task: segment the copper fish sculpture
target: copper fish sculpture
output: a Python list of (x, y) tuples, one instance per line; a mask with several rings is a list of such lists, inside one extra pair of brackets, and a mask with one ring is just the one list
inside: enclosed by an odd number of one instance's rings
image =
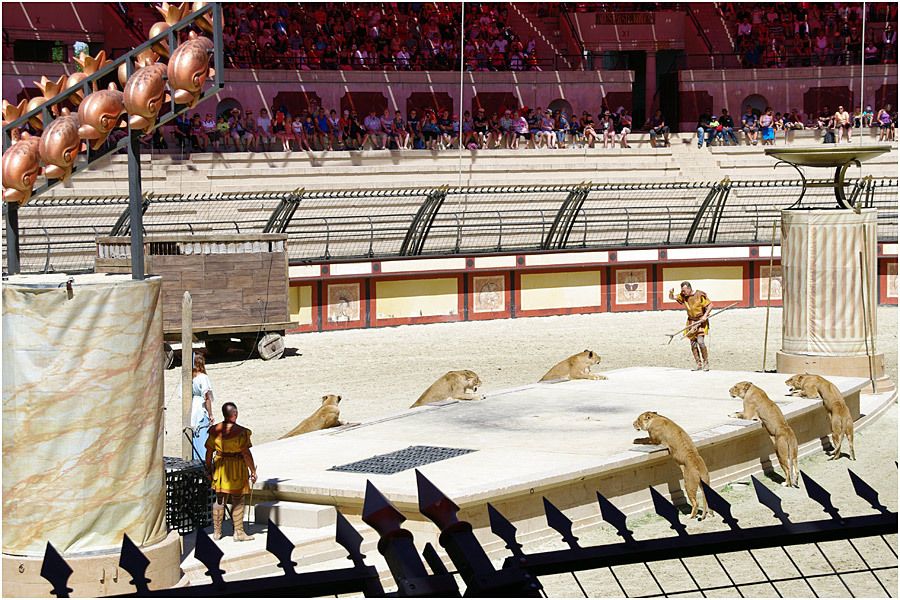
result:
[[(138, 54), (134, 59), (134, 67), (136, 71), (142, 68), (158, 62), (160, 57), (152, 48), (148, 48)], [(118, 80), (123, 88), (127, 85), (128, 78), (127, 75), (127, 61), (119, 65), (117, 72)]]
[(91, 147), (96, 150), (102, 146), (125, 112), (124, 97), (123, 92), (118, 91), (114, 83), (109, 83), (109, 89), (96, 91), (85, 97), (78, 109), (78, 117), (81, 124), (78, 131), (79, 135), (82, 139), (93, 141)]
[(10, 202), (27, 203), (32, 194), (34, 184), (41, 172), (39, 148), (40, 139), (25, 132), (19, 141), (12, 145), (2, 156), (2, 171), (3, 201)]
[(68, 109), (62, 108), (63, 115), (53, 120), (47, 127), (40, 138), (39, 149), (40, 157), (45, 164), (45, 176), (49, 179), (56, 179), (67, 180), (71, 175), (73, 166), (80, 150), (82, 142), (79, 136), (79, 118), (75, 115), (70, 115)]
[(129, 115), (129, 123), (132, 129), (139, 129), (148, 134), (153, 128), (166, 97), (166, 65), (157, 63), (146, 66), (134, 72), (128, 81), (124, 89), (124, 105)]
[(167, 73), (169, 85), (176, 103), (183, 105), (195, 106), (202, 92), (203, 87), (212, 71), (209, 66), (211, 53), (214, 44), (208, 38), (195, 36), (192, 32), (192, 38), (178, 46), (172, 54), (169, 61)]

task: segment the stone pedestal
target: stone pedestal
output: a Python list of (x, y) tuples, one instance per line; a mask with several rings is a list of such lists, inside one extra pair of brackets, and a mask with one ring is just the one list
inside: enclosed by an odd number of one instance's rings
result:
[(893, 388), (893, 383), (884, 375), (884, 354), (878, 351), (876, 340), (877, 324), (877, 210), (865, 209), (859, 213), (849, 210), (782, 210), (781, 260), (783, 277), (783, 334), (782, 348), (777, 354), (777, 371), (787, 373), (804, 373), (866, 377), (873, 376), (880, 391)]

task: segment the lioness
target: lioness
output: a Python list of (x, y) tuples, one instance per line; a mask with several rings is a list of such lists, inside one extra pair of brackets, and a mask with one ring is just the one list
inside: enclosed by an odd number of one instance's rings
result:
[(600, 363), (600, 356), (591, 350), (585, 350), (582, 352), (574, 355), (558, 363), (543, 376), (539, 381), (546, 381), (564, 379), (576, 380), (574, 379), (605, 380), (605, 376), (590, 373), (591, 366)]
[(788, 379), (785, 383), (791, 390), (790, 394), (808, 398), (821, 398), (828, 415), (831, 427), (831, 434), (833, 449), (832, 461), (840, 457), (841, 444), (844, 436), (848, 439), (850, 448), (850, 459), (855, 461), (854, 441), (854, 423), (850, 412), (839, 389), (829, 381), (818, 375), (798, 374)]
[(482, 382), (476, 373), (470, 370), (449, 371), (432, 384), (418, 399), (410, 408), (416, 407), (449, 399), (466, 400), (478, 400), (481, 396), (475, 393)]
[(344, 424), (339, 420), (340, 410), (338, 406), (342, 398), (338, 395), (323, 395), (321, 405), (312, 415), (305, 419), (293, 429), (278, 439), (284, 439), (306, 433), (339, 426)]
[(798, 445), (795, 433), (787, 422), (781, 410), (767, 395), (763, 390), (748, 381), (736, 383), (729, 391), (731, 397), (743, 399), (743, 410), (730, 416), (737, 418), (751, 420), (756, 416), (772, 439), (779, 463), (784, 472), (786, 480), (782, 485), (799, 487)]
[[(633, 424), (635, 430), (643, 430), (648, 432), (648, 438), (638, 438), (634, 440), (634, 444), (651, 444), (667, 446), (672, 457), (680, 467), (684, 478), (686, 492), (692, 508), (690, 518), (694, 518), (697, 514), (699, 505), (697, 497), (701, 480), (709, 485), (710, 480), (707, 467), (691, 438), (683, 429), (671, 420), (655, 412), (648, 411), (639, 415)], [(700, 520), (705, 519), (709, 511), (706, 499), (701, 488), (700, 493), (703, 500), (704, 508), (703, 514)]]

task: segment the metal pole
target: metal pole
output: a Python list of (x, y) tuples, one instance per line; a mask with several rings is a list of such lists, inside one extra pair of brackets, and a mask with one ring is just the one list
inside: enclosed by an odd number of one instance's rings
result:
[(12, 275), (20, 273), (19, 226), (18, 210), (19, 206), (17, 202), (5, 202), (4, 207), (6, 210), (6, 241), (7, 263), (7, 273)]
[(766, 311), (765, 328), (763, 353), (762, 372), (766, 373), (767, 349), (767, 344), (769, 328), (769, 320), (771, 303), (772, 277), (774, 258), (774, 250), (776, 230), (777, 221), (773, 219), (772, 230), (772, 238), (770, 252), (769, 273)]
[[(193, 356), (192, 345), (192, 298), (189, 291), (184, 291), (182, 305), (182, 328), (181, 332), (182, 354), (182, 431), (191, 427), (192, 383)], [(192, 453), (192, 442), (186, 436), (182, 436), (182, 458), (187, 461), (191, 461)]]
[[(143, 280), (145, 276), (143, 237), (143, 212), (140, 155), (140, 141), (141, 131), (132, 129), (129, 123), (128, 130), (129, 140), (127, 146), (129, 195), (132, 274), (133, 280)], [(128, 57), (126, 61), (126, 71), (129, 78), (134, 72), (133, 57)]]
[(863, 9), (862, 19), (861, 52), (860, 56), (861, 60), (861, 71), (860, 94), (859, 104), (860, 108), (860, 120), (859, 143), (863, 145), (863, 122), (862, 115), (865, 108), (865, 97), (864, 93), (865, 89), (864, 71), (865, 61), (865, 48), (866, 44), (865, 40), (866, 24), (866, 4), (864, 1), (862, 5)]

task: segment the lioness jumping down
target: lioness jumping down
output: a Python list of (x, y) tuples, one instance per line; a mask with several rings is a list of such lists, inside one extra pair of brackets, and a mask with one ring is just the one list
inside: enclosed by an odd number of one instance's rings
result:
[(781, 410), (767, 395), (762, 389), (747, 381), (736, 383), (729, 391), (730, 396), (743, 399), (743, 410), (730, 416), (736, 418), (750, 420), (757, 418), (772, 439), (778, 461), (785, 475), (786, 481), (781, 485), (799, 487), (798, 444), (795, 434), (787, 422)]
[(449, 371), (432, 384), (418, 399), (410, 408), (450, 399), (465, 400), (471, 400), (480, 399), (482, 395), (476, 394), (478, 388), (482, 383), (477, 374), (470, 370)]
[[(639, 415), (633, 424), (635, 430), (642, 430), (647, 431), (649, 437), (635, 439), (634, 444), (644, 444), (665, 445), (669, 450), (670, 454), (682, 470), (686, 493), (692, 508), (690, 518), (694, 518), (697, 514), (699, 505), (697, 497), (701, 481), (709, 485), (710, 480), (707, 467), (695, 445), (688, 434), (679, 426), (671, 420), (655, 412), (648, 411)], [(705, 519), (709, 511), (705, 495), (700, 488), (700, 495), (703, 500), (704, 508), (701, 520)]]
[(835, 460), (841, 457), (841, 446), (844, 435), (849, 443), (851, 460), (855, 460), (854, 439), (854, 425), (852, 416), (840, 391), (833, 383), (818, 375), (798, 374), (788, 379), (785, 383), (791, 390), (790, 394), (808, 398), (821, 398), (828, 415), (831, 431), (831, 439), (833, 447), (833, 454), (830, 460)]
[(576, 380), (574, 379), (606, 380), (605, 376), (590, 373), (590, 367), (601, 362), (599, 355), (590, 350), (585, 350), (558, 363), (545, 374), (539, 381), (547, 381), (565, 379)]
[(278, 439), (284, 439), (306, 433), (339, 426), (344, 424), (339, 419), (340, 413), (339, 404), (341, 400), (341, 396), (337, 395), (323, 395), (321, 405), (312, 415), (305, 419), (293, 429)]

